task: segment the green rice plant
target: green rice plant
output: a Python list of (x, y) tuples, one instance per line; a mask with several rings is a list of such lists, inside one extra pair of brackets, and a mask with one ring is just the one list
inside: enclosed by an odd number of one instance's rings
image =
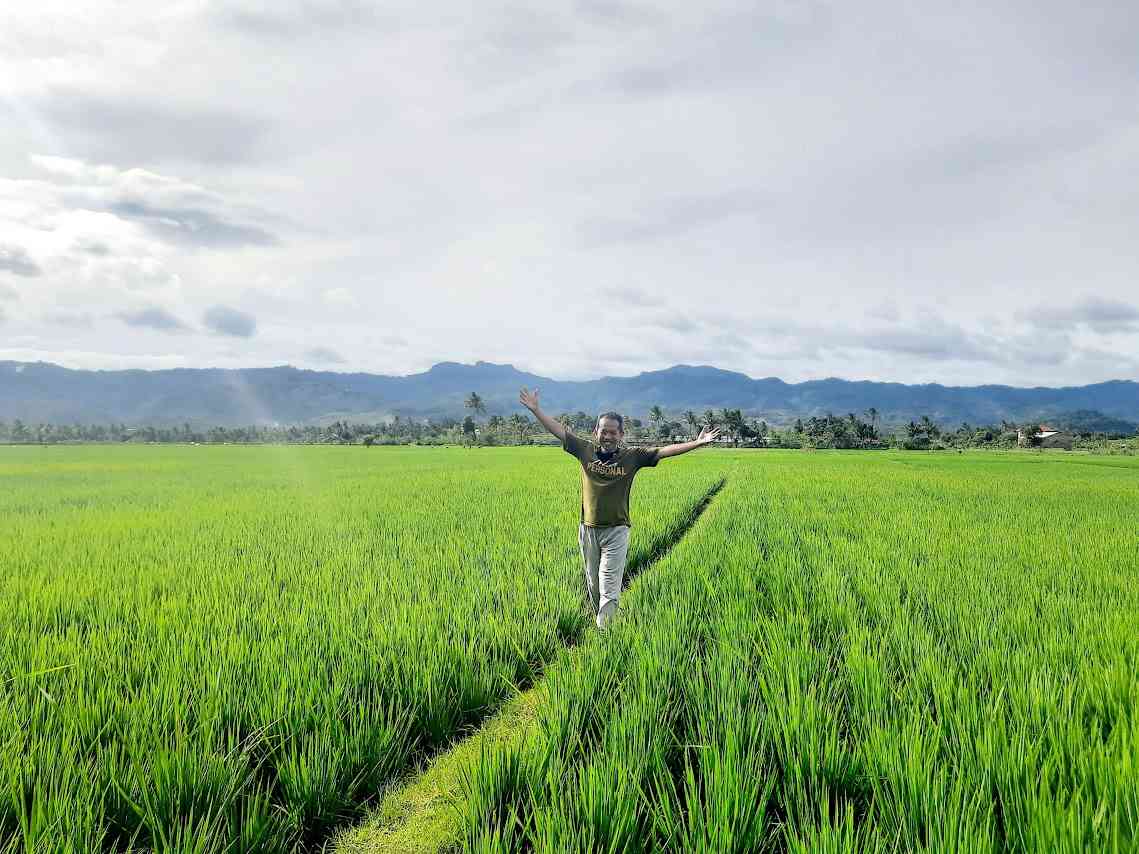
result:
[[(785, 454), (738, 454), (725, 486), (705, 515), (629, 596), (614, 630), (550, 672), (540, 740), (528, 749), (557, 758), (558, 775), (534, 767), (504, 795), (510, 814), (537, 817), (521, 824), (523, 845), (553, 851), (537, 827), (557, 828), (562, 851), (605, 846), (581, 811), (617, 791), (616, 778), (591, 769), (612, 768), (641, 783), (608, 821), (627, 850), (902, 850), (1128, 851), (1139, 843), (1139, 555), (1139, 466), (1087, 466), (1078, 458), (1032, 458), (1021, 455)], [(664, 717), (649, 743), (616, 736), (653, 718), (662, 691), (673, 691), (679, 711)], [(630, 760), (629, 744), (670, 744), (662, 763)], [(680, 635), (688, 655), (676, 661), (653, 653)], [(635, 689), (655, 679), (656, 693)]]
[(367, 453), (349, 448), (11, 448), (0, 464), (0, 850), (176, 850), (281, 851), (314, 845), (411, 766), (455, 739), (544, 672), (536, 737), (489, 753), (468, 779), (459, 847), (480, 851), (1133, 850), (1139, 841), (1139, 553), (1137, 465), (1127, 460), (1009, 454), (710, 453), (645, 475), (634, 492), (633, 570), (661, 557), (624, 596), (620, 615), (605, 633), (589, 632), (575, 541), (577, 473), (551, 449), (396, 449)]
[[(575, 535), (580, 489), (576, 467), (555, 449), (375, 449), (324, 447), (0, 448), (0, 781), (0, 849), (282, 851), (316, 845), (409, 768), (463, 735), (541, 673), (566, 645), (578, 643), (590, 629)], [(712, 459), (643, 474), (635, 492), (630, 564), (642, 565), (678, 532), (722, 475)]]

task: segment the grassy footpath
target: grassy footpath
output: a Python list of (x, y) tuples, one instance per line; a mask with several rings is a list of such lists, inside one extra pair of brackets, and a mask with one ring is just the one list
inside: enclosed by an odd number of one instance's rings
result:
[[(543, 678), (530, 690), (519, 693), (473, 734), (389, 788), (378, 806), (364, 823), (341, 832), (335, 839), (335, 850), (344, 854), (430, 854), (456, 849), (464, 829), (460, 808), (467, 795), (467, 788), (488, 756), (527, 750), (526, 743), (542, 736), (537, 727), (539, 711), (550, 706), (549, 679)], [(627, 573), (634, 583), (640, 574), (665, 557), (699, 519), (727, 481), (721, 480), (714, 484), (670, 535), (655, 542), (651, 550), (630, 561)], [(572, 659), (574, 655), (594, 647), (601, 637), (590, 631), (581, 646), (568, 650), (547, 669), (547, 677)]]
[(457, 843), (462, 828), (456, 807), (463, 799), (462, 782), (485, 753), (519, 749), (523, 740), (533, 735), (536, 710), (545, 701), (543, 681), (534, 688), (519, 694), (475, 733), (436, 758), (416, 775), (410, 775), (391, 788), (366, 822), (342, 832), (335, 840), (335, 850), (347, 854), (432, 854)]

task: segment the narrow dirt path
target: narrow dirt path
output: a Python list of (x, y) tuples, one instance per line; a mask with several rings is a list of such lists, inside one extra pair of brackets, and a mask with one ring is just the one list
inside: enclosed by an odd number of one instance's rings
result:
[[(460, 818), (454, 807), (462, 797), (461, 784), (464, 774), (478, 762), (482, 753), (520, 744), (535, 733), (537, 712), (547, 701), (545, 678), (541, 678), (531, 689), (517, 694), (470, 736), (437, 756), (422, 773), (406, 777), (389, 790), (371, 816), (361, 824), (343, 831), (334, 838), (334, 850), (340, 854), (436, 854), (457, 842)], [(726, 482), (722, 477), (693, 508), (684, 524), (675, 536), (661, 544), (635, 565), (630, 564), (627, 571), (633, 584), (638, 575), (665, 557), (695, 524)], [(575, 654), (573, 647), (562, 651), (551, 667)]]

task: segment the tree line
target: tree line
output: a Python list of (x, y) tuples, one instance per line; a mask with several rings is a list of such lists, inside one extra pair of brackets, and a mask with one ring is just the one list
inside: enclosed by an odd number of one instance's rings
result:
[(10, 423), (0, 419), (0, 443), (33, 444), (141, 442), (145, 443), (250, 444), (254, 443), (309, 444), (364, 444), (367, 438), (382, 439), (394, 444), (418, 443), (429, 444), (457, 443), (460, 439), (457, 420), (452, 418), (434, 422), (421, 422), (396, 416), (393, 423), (351, 423), (341, 419), (327, 425), (260, 425), (195, 427), (190, 424), (157, 426), (153, 425), (132, 426), (124, 423), (55, 425), (47, 423), (27, 424), (17, 419)]
[[(463, 418), (418, 419), (397, 415), (386, 421), (365, 423), (340, 420), (324, 425), (266, 425), (194, 427), (190, 424), (129, 426), (124, 423), (62, 425), (0, 420), (0, 443), (37, 444), (141, 442), (146, 443), (255, 444), (265, 443), (394, 445), (399, 444), (459, 444), (467, 446), (521, 445), (554, 441), (533, 417), (519, 413), (487, 416), (482, 397), (473, 392), (464, 401), (469, 413)], [(943, 428), (926, 415), (888, 430), (882, 428), (880, 413), (872, 407), (861, 413), (816, 415), (781, 426), (770, 425), (765, 419), (745, 417), (740, 409), (685, 411), (678, 417), (670, 417), (661, 406), (653, 405), (645, 418), (624, 414), (627, 443), (664, 443), (692, 439), (706, 426), (721, 429), (721, 445), (752, 448), (889, 449), (922, 450), (1017, 447), (1017, 429), (1032, 436), (1040, 425), (1002, 420), (999, 424), (977, 426), (964, 423), (955, 429)], [(559, 413), (555, 418), (581, 435), (593, 431), (595, 415), (580, 411)], [(1084, 431), (1077, 434), (1077, 447), (1100, 448), (1112, 435)], [(1134, 440), (1126, 441), (1123, 448), (1132, 449)]]

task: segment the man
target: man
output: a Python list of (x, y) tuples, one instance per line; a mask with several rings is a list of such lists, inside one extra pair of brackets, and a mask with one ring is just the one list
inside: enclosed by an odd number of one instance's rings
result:
[(578, 459), (581, 465), (582, 497), (579, 539), (585, 570), (586, 586), (599, 628), (604, 628), (617, 611), (627, 556), (630, 523), (629, 512), (629, 496), (634, 475), (641, 468), (655, 466), (661, 459), (682, 454), (714, 441), (719, 434), (719, 430), (704, 428), (696, 440), (653, 448), (628, 447), (623, 444), (623, 417), (615, 412), (605, 412), (598, 417), (591, 441), (579, 437), (540, 409), (537, 387), (532, 393), (523, 387), (519, 399), (550, 432), (561, 440), (563, 449)]

